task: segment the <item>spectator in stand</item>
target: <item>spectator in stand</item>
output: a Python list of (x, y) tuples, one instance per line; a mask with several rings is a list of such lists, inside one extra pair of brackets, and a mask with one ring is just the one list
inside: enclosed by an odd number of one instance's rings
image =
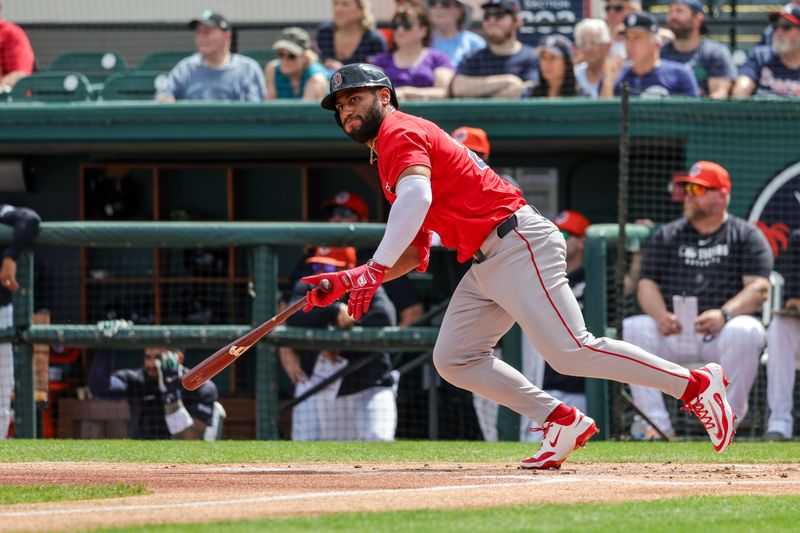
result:
[(232, 29), (230, 23), (221, 14), (207, 10), (197, 19), (191, 21), (189, 27), (195, 31), (196, 53), (182, 60), (170, 71), (167, 82), (163, 88), (159, 88), (155, 99), (162, 102), (173, 102), (177, 100), (221, 100), (259, 102), (265, 99), (265, 83), (263, 71), (258, 63), (253, 59), (231, 52)]
[[(35, 57), (29, 40), (24, 30), (12, 22), (0, 18), (0, 94), (8, 93), (18, 80), (33, 73), (35, 63)], [(2, 0), (0, 0), (0, 13), (2, 10)]]
[(288, 27), (283, 30), (280, 37), (273, 46), (278, 58), (269, 62), (265, 68), (266, 92), (266, 99), (300, 99), (314, 101), (320, 101), (327, 92), (329, 75), (327, 70), (318, 60), (318, 56), (311, 49), (311, 37), (304, 29), (297, 27)]
[(316, 36), (316, 44), (319, 55), (325, 67), (332, 72), (346, 64), (364, 62), (370, 57), (387, 50), (386, 40), (375, 28), (376, 24), (371, 11), (371, 0), (333, 0), (333, 22), (321, 25)]
[[(0, 203), (0, 223), (14, 227), (12, 239), (10, 244), (6, 246), (2, 253), (2, 264), (0, 268), (0, 328), (9, 328), (13, 326), (13, 317), (12, 294), (20, 289), (16, 276), (18, 259), (21, 253), (31, 245), (39, 230), (40, 220), (39, 215), (30, 209), (17, 207)], [(14, 390), (14, 375), (13, 348), (11, 343), (3, 342), (0, 346), (0, 440), (4, 440), (8, 434), (11, 421), (11, 401)]]
[(773, 313), (767, 332), (767, 342), (769, 355), (767, 361), (767, 399), (770, 413), (764, 438), (768, 440), (778, 440), (791, 439), (794, 431), (792, 409), (793, 405), (796, 371), (800, 363), (800, 230), (794, 230), (791, 235), (789, 247), (789, 259), (784, 270), (786, 282), (784, 289), (784, 303), (782, 309)]
[(520, 42), (517, 35), (522, 23), (519, 0), (491, 0), (482, 4), (483, 12), (483, 26), (487, 47), (479, 50), (464, 58), (460, 64), (452, 85), (452, 96), (460, 97), (518, 98), (529, 95), (531, 90), (538, 82), (538, 66), (535, 52), (531, 47)]
[(684, 65), (671, 61), (660, 59), (659, 52), (663, 38), (659, 33), (659, 28), (655, 18), (650, 13), (641, 12), (629, 14), (624, 21), (627, 57), (630, 63), (623, 66), (620, 73), (617, 63), (608, 62), (601, 90), (601, 96), (608, 97), (621, 94), (622, 85), (625, 81), (629, 84), (631, 96), (660, 97), (671, 95), (699, 96), (699, 88), (692, 72)]
[(100, 399), (111, 400), (127, 399), (130, 408), (129, 437), (135, 439), (146, 439), (217, 440), (225, 413), (219, 403), (216, 385), (210, 380), (194, 391), (184, 390), (179, 382), (186, 370), (183, 365), (183, 352), (160, 347), (151, 347), (144, 350), (144, 360), (142, 368), (114, 370), (114, 353), (109, 350), (98, 350), (92, 362), (88, 382), (91, 393)]
[(583, 61), (574, 66), (574, 73), (580, 96), (598, 99), (605, 68), (611, 46), (611, 35), (605, 21), (593, 18), (582, 19), (575, 27), (574, 32), (576, 46)]
[(432, 48), (443, 52), (448, 56), (453, 67), (457, 68), (464, 57), (486, 46), (486, 41), (480, 36), (469, 30), (472, 22), (472, 7), (461, 0), (428, 0), (433, 35)]
[[(674, 179), (684, 192), (684, 216), (659, 228), (646, 244), (637, 294), (640, 307), (646, 314), (632, 316), (623, 320), (623, 339), (647, 350), (657, 350), (667, 359), (680, 364), (686, 364), (708, 359), (724, 364), (729, 381), (728, 396), (738, 426), (747, 414), (749, 393), (757, 374), (760, 355), (765, 345), (765, 331), (758, 314), (770, 290), (769, 276), (773, 267), (773, 255), (767, 240), (758, 228), (728, 212), (731, 184), (728, 172), (716, 163), (701, 161), (693, 165), (688, 174)], [(655, 389), (630, 385), (635, 403), (668, 436), (675, 434), (661, 393)]]
[[(774, 33), (774, 24), (770, 23), (764, 28), (760, 42), (757, 44), (762, 45), (771, 45)], [(793, 0), (784, 5), (782, 9), (786, 11), (791, 11), (792, 7), (796, 7), (800, 6), (800, 0)]]
[[(298, 352), (282, 347), (280, 354), (282, 365), (295, 385), (295, 393), (297, 397), (350, 364), (356, 364), (365, 357), (373, 357), (370, 362), (326, 387), (294, 408), (292, 438), (296, 440), (337, 440), (393, 441), (396, 429), (397, 413), (395, 393), (396, 375), (391, 374), (391, 361), (388, 353), (372, 353), (332, 350)], [(289, 326), (348, 329), (356, 325), (364, 327), (383, 327), (396, 325), (395, 308), (381, 287), (376, 293), (369, 311), (356, 322), (348, 313), (346, 299), (326, 307), (316, 307), (305, 313), (297, 313), (287, 320)], [(352, 268), (356, 265), (356, 252), (354, 248), (339, 248), (319, 247), (307, 261), (309, 268), (303, 276)], [(295, 285), (292, 301), (302, 300), (313, 287), (297, 280)]]
[(564, 36), (557, 34), (552, 34), (543, 38), (540, 45), (537, 49), (538, 53), (539, 84), (535, 86), (532, 92), (532, 97), (545, 97), (549, 98), (578, 96), (574, 72), (572, 43)]
[(382, 68), (393, 82), (399, 100), (425, 100), (446, 98), (454, 73), (449, 59), (444, 53), (430, 48), (431, 40), (431, 28), (428, 10), (422, 3), (406, 2), (398, 6), (391, 22), (393, 30), (393, 40), (391, 51), (378, 54), (370, 58), (370, 62)]
[(753, 48), (747, 61), (741, 68), (733, 89), (733, 97), (744, 98), (755, 95), (800, 96), (800, 5), (790, 4), (781, 11), (769, 14), (774, 26), (774, 33), (771, 45), (764, 45)]
[(627, 55), (625, 41), (624, 28), (624, 21), (629, 14), (642, 11), (642, 4), (637, 0), (608, 0), (605, 6), (606, 20), (612, 39), (612, 45), (609, 52), (610, 56), (620, 57), (624, 59)]
[(730, 52), (727, 47), (715, 41), (703, 38), (702, 34), (705, 29), (705, 16), (703, 10), (703, 3), (699, 0), (672, 0), (666, 20), (668, 28), (674, 33), (674, 39), (664, 44), (660, 52), (661, 59), (683, 63), (692, 70), (699, 85), (702, 95), (717, 99), (727, 99), (737, 74)]

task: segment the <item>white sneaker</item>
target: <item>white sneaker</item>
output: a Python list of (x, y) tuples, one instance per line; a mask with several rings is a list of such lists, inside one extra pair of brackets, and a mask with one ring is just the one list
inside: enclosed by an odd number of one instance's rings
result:
[(521, 468), (530, 469), (539, 469), (560, 468), (561, 464), (566, 460), (570, 453), (579, 447), (584, 446), (587, 441), (598, 432), (594, 420), (580, 412), (577, 408), (572, 407), (574, 418), (570, 424), (560, 424), (558, 420), (544, 423), (542, 445), (538, 452), (532, 458), (524, 459), (520, 462)]
[(731, 407), (726, 398), (726, 389), (728, 381), (720, 364), (711, 363), (695, 371), (703, 378), (708, 379), (701, 384), (698, 396), (686, 404), (682, 409), (693, 412), (704, 426), (708, 433), (715, 450), (719, 453), (724, 452), (731, 443), (735, 432), (735, 418)]

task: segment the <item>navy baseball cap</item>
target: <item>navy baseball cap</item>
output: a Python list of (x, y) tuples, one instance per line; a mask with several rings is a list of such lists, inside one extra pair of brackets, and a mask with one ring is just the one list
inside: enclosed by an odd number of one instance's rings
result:
[(786, 4), (781, 11), (769, 13), (769, 21), (774, 22), (781, 18), (787, 20), (793, 24), (800, 25), (800, 5), (794, 4)]
[(228, 20), (222, 15), (211, 10), (207, 10), (202, 13), (200, 17), (192, 20), (189, 24), (190, 29), (194, 29), (199, 25), (204, 25), (218, 28), (224, 31), (230, 30), (231, 26)]
[(659, 29), (658, 24), (654, 16), (646, 12), (637, 12), (635, 13), (631, 13), (626, 16), (624, 22), (624, 32), (632, 29), (648, 31), (652, 33), (657, 33)]
[(489, 0), (480, 5), (482, 9), (484, 9), (496, 7), (501, 8), (512, 14), (516, 14), (521, 10), (520, 4), (518, 0)]
[(687, 6), (696, 13), (704, 13), (704, 8), (703, 3), (699, 0), (673, 0), (669, 5), (678, 4), (683, 4)]

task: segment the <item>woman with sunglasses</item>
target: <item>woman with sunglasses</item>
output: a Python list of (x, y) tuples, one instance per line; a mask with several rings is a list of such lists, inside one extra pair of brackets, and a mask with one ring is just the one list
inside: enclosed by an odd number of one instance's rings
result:
[(392, 21), (394, 38), (391, 51), (379, 54), (371, 58), (370, 62), (382, 68), (395, 85), (398, 100), (417, 100), (442, 99), (447, 97), (448, 88), (455, 73), (449, 59), (444, 53), (430, 48), (431, 40), (431, 27), (428, 11), (421, 3), (407, 2), (398, 7)]
[(327, 69), (319, 62), (318, 57), (311, 49), (311, 37), (304, 29), (297, 27), (290, 27), (284, 29), (278, 41), (272, 46), (278, 57), (267, 64), (265, 68), (265, 77), (267, 90), (266, 99), (299, 99), (315, 101), (320, 101), (327, 91), (328, 75)]
[(631, 13), (642, 11), (642, 4), (637, 0), (608, 0), (604, 9), (606, 16), (606, 21), (612, 36), (612, 46), (610, 52), (611, 56), (626, 58), (625, 38), (623, 32), (624, 28), (623, 22), (626, 16)]
[(542, 40), (542, 44), (538, 49), (539, 67), (539, 84), (535, 86), (532, 93), (532, 97), (543, 97), (550, 98), (578, 96), (573, 63), (573, 48), (571, 42), (566, 37), (556, 34), (551, 34)]
[(333, 22), (324, 24), (319, 28), (316, 38), (317, 50), (324, 66), (332, 72), (346, 64), (364, 62), (368, 57), (387, 50), (386, 42), (383, 36), (375, 29), (376, 23), (371, 11), (371, 0), (333, 0)]
[(432, 48), (445, 53), (451, 61), (453, 68), (457, 68), (462, 58), (469, 54), (486, 46), (485, 40), (476, 33), (469, 31), (472, 21), (472, 7), (459, 0), (428, 0), (432, 33)]

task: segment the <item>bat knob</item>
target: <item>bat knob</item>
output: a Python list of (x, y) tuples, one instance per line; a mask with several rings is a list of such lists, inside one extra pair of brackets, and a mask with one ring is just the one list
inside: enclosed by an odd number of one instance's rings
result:
[(324, 293), (327, 293), (331, 291), (333, 287), (331, 282), (327, 279), (324, 279), (320, 282), (319, 286), (319, 290)]

